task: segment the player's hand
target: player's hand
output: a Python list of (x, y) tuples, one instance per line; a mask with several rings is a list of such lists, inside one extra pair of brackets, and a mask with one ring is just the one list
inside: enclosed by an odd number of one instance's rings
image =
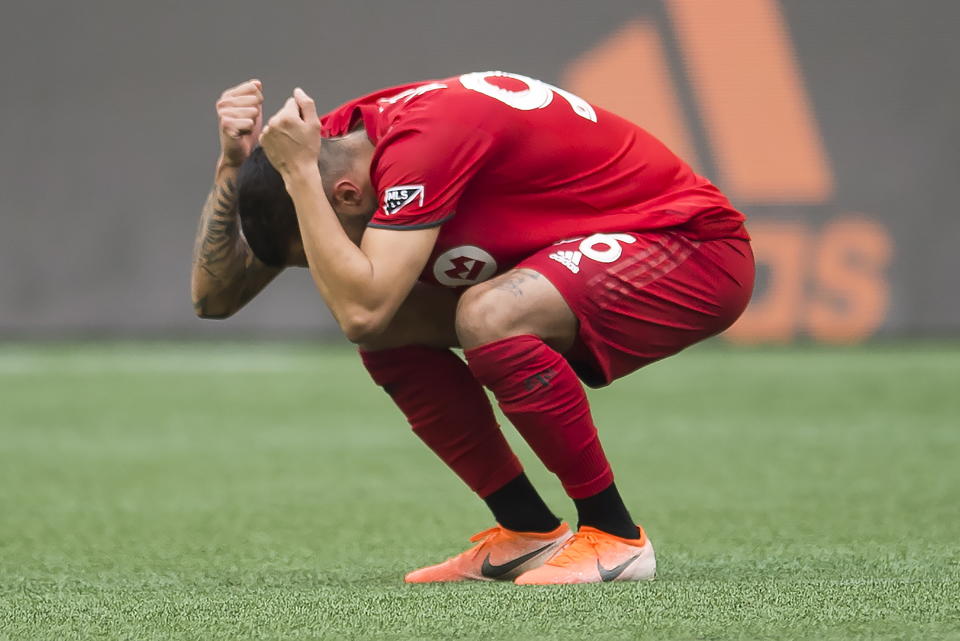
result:
[(223, 92), (216, 104), (223, 162), (233, 166), (239, 166), (249, 155), (258, 140), (262, 123), (262, 108), (263, 98), (261, 81), (252, 79)]
[(302, 89), (297, 88), (281, 109), (271, 118), (260, 136), (260, 143), (272, 165), (285, 177), (304, 170), (316, 171), (321, 144), (321, 126), (314, 102)]

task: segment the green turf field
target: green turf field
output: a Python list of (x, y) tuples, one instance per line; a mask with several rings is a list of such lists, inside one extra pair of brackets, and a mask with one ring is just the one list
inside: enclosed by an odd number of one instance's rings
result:
[[(0, 345), (0, 638), (5, 639), (608, 639), (729, 639), (960, 638), (960, 344), (906, 345), (836, 350), (812, 347), (738, 351), (708, 344), (592, 394), (596, 418), (625, 496), (657, 547), (660, 575), (654, 583), (523, 589), (511, 584), (404, 586), (403, 572), (462, 550), (471, 534), (491, 525), (483, 506), (413, 437), (384, 394), (370, 384), (350, 348), (308, 344), (162, 344), (138, 345)], [(573, 509), (524, 447), (531, 476), (557, 511), (571, 519)]]

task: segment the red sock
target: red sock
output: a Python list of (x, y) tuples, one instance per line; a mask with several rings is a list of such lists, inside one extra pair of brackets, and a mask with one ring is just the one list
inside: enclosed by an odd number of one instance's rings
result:
[(503, 411), (548, 469), (558, 476), (570, 498), (582, 498), (594, 495), (613, 483), (612, 472), (600, 444), (583, 387), (567, 361), (536, 336), (524, 335), (504, 339), (466, 350), (465, 354), (471, 370), (477, 379), (493, 391)]
[(415, 433), (481, 498), (488, 496), (522, 473), (521, 464), (510, 448), (497, 423), (490, 403), (480, 383), (474, 378), (466, 364), (450, 350), (416, 346), (408, 346), (380, 351), (360, 351), (363, 362), (374, 381), (385, 389), (406, 417)]

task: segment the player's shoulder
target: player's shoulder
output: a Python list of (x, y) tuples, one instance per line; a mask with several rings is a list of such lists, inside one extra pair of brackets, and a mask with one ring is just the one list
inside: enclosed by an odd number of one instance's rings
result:
[(475, 121), (480, 124), (487, 124), (513, 112), (534, 108), (527, 104), (519, 104), (518, 101), (536, 101), (538, 107), (549, 98), (548, 91), (536, 92), (541, 83), (521, 75), (498, 71), (467, 72), (466, 73), (444, 79), (425, 81), (415, 86), (409, 87), (386, 99), (391, 106), (396, 105), (398, 115), (407, 119), (420, 118), (430, 118), (439, 123)]
[[(518, 134), (529, 126), (527, 114), (549, 105), (556, 89), (542, 82), (520, 74), (498, 71), (481, 71), (408, 85), (401, 90), (378, 99), (378, 120), (382, 134), (377, 147), (394, 149), (396, 155), (441, 153), (461, 148), (473, 151), (482, 149), (488, 152), (515, 139)], [(584, 108), (593, 113), (592, 108), (584, 102)]]
[(380, 105), (381, 122), (385, 125), (383, 140), (384, 144), (395, 144), (402, 140), (406, 142), (416, 141), (420, 144), (450, 145), (465, 138), (482, 135), (494, 128), (495, 124), (488, 113), (489, 105), (487, 101), (476, 99), (477, 94), (464, 87), (459, 81), (459, 77), (429, 81), (407, 89), (382, 101)]

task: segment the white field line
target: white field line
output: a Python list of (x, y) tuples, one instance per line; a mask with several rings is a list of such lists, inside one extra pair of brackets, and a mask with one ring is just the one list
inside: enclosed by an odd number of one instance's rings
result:
[(0, 376), (36, 375), (135, 374), (243, 374), (254, 373), (283, 374), (287, 373), (306, 374), (322, 371), (324, 358), (322, 352), (309, 356), (287, 355), (282, 354), (206, 352), (191, 354), (180, 351), (166, 352), (152, 351), (116, 353), (103, 352), (99, 353), (56, 354), (30, 353), (5, 353), (0, 350)]

